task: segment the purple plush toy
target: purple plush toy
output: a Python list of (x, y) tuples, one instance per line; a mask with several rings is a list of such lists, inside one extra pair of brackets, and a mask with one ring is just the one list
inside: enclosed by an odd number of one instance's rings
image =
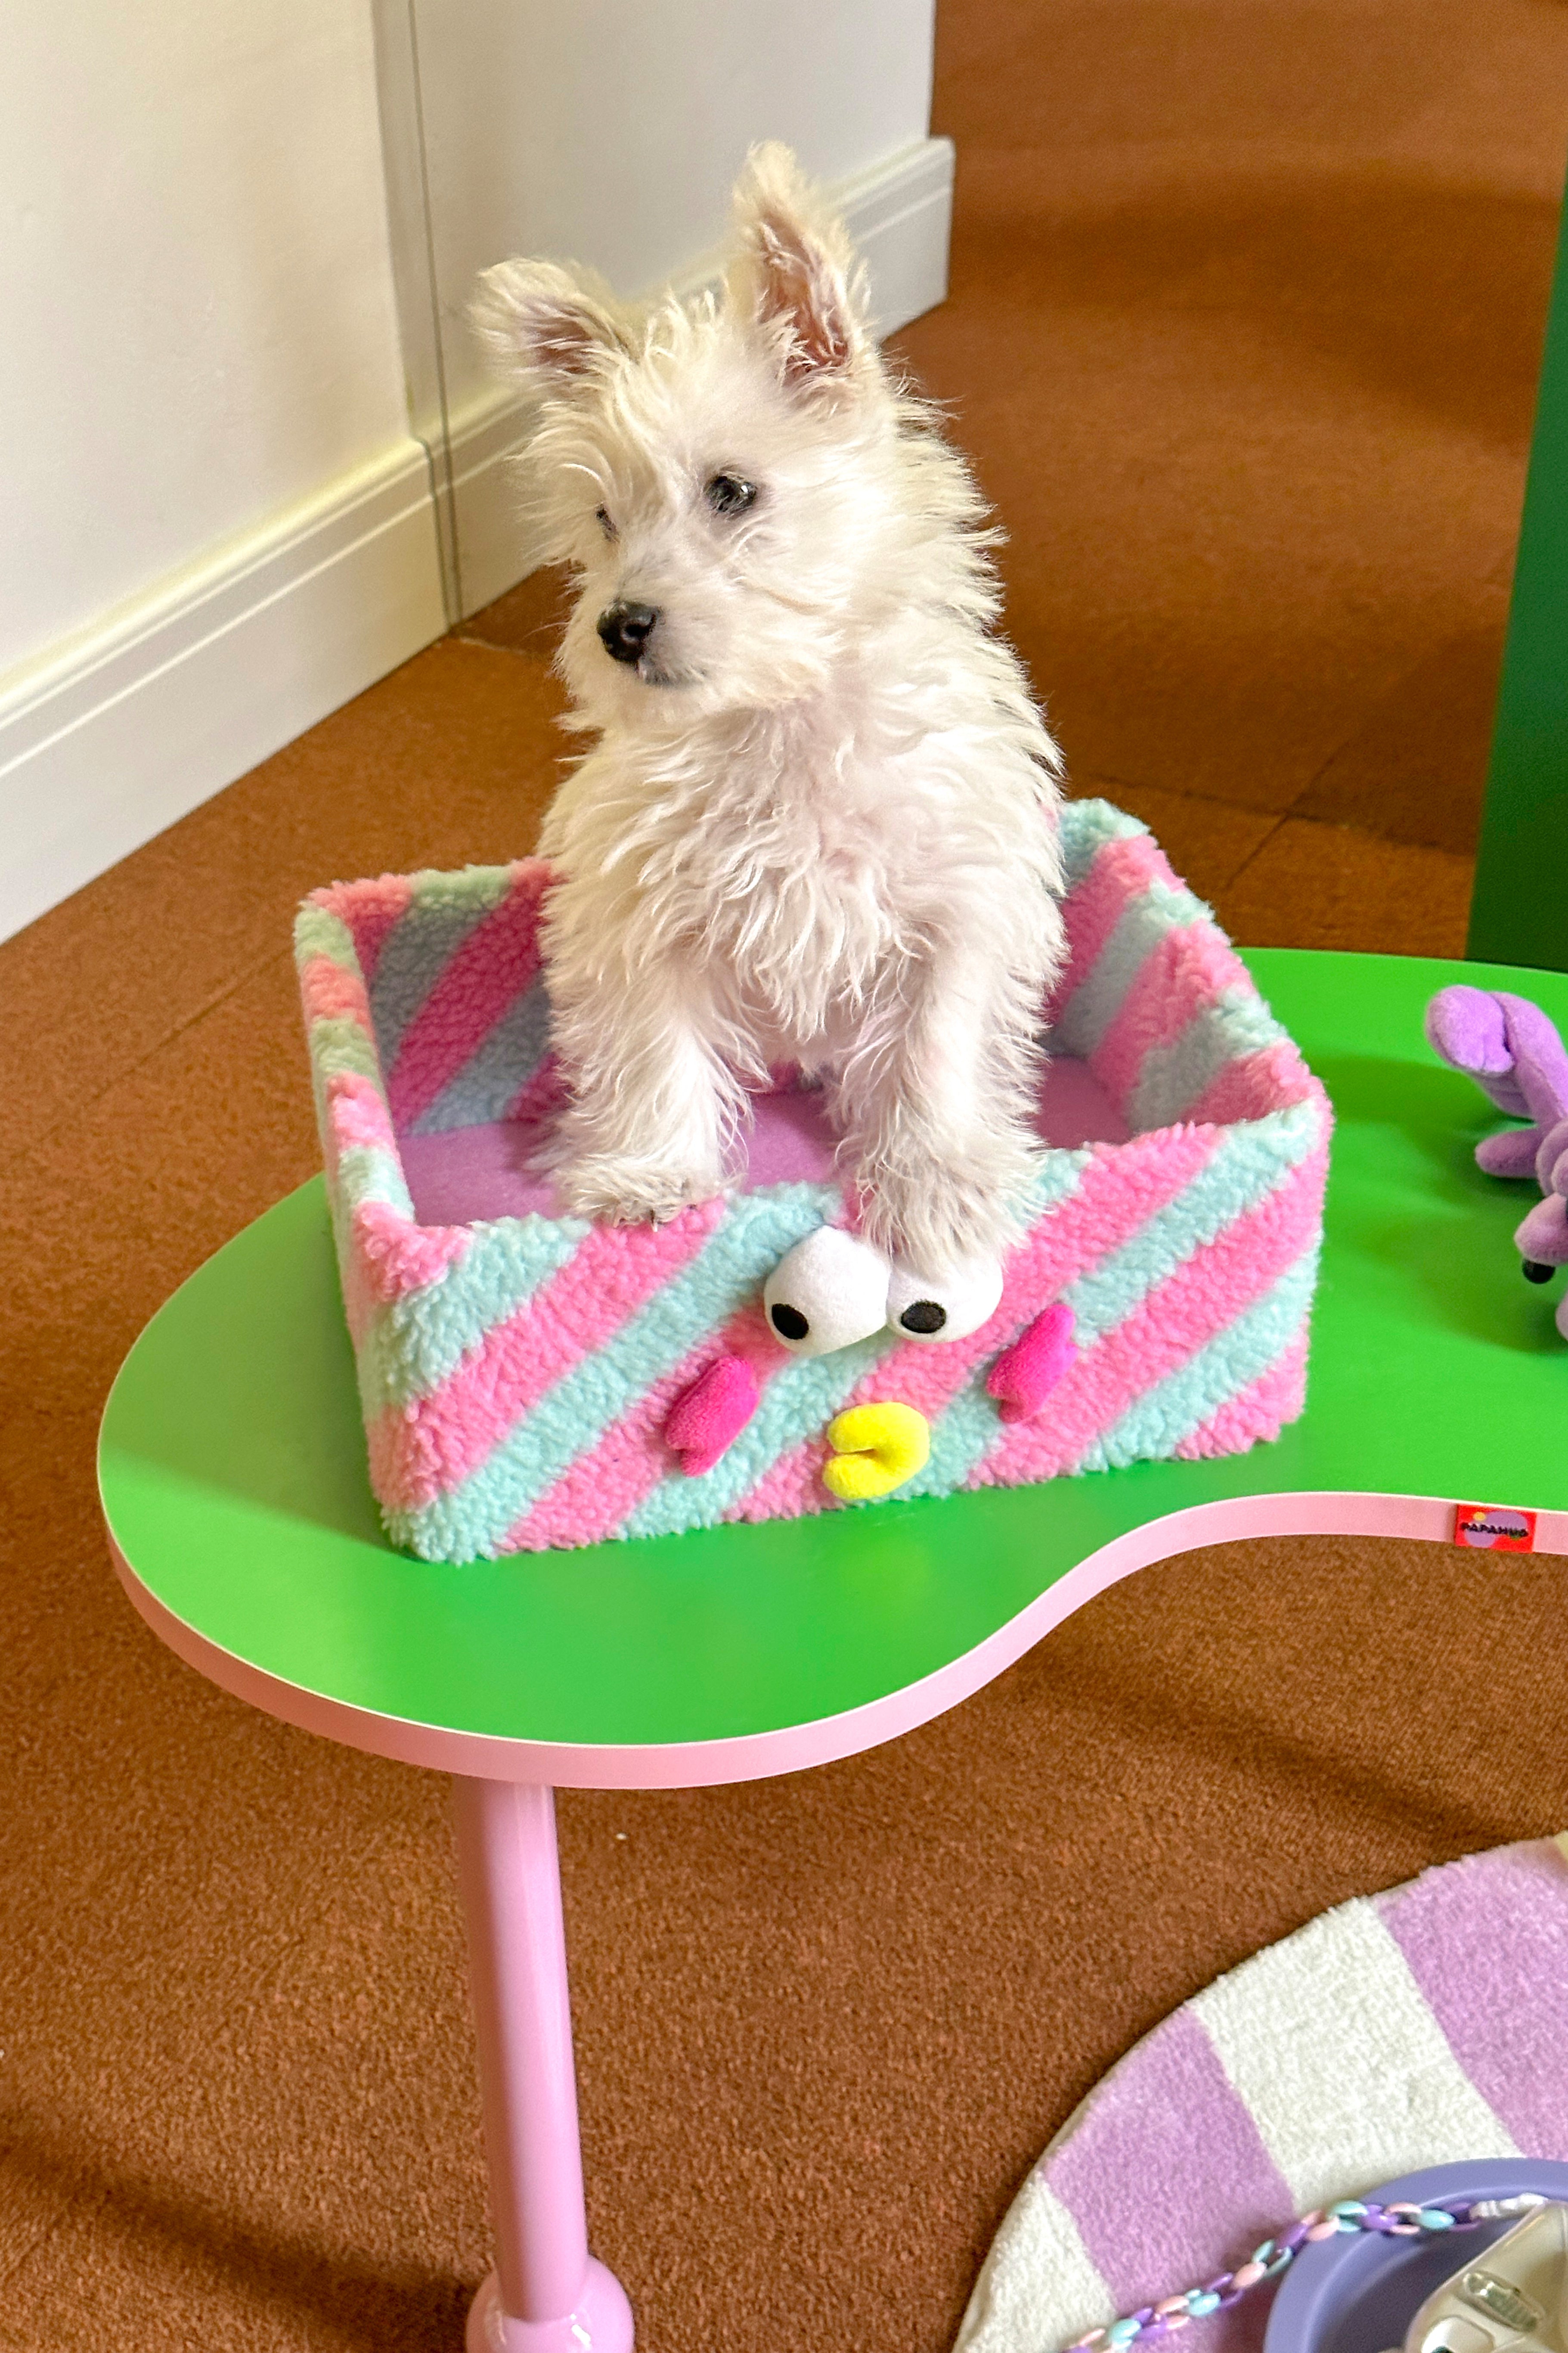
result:
[[(1540, 1283), (1568, 1261), (1568, 1053), (1552, 1022), (1538, 1007), (1516, 996), (1459, 985), (1442, 989), (1429, 1003), (1426, 1023), (1427, 1039), (1442, 1060), (1473, 1078), (1500, 1112), (1532, 1124), (1487, 1136), (1476, 1148), (1476, 1162), (1488, 1174), (1514, 1177), (1535, 1176), (1545, 1198), (1525, 1218), (1515, 1233), (1527, 1279)], [(1558, 1329), (1568, 1338), (1567, 1297), (1557, 1310)]]

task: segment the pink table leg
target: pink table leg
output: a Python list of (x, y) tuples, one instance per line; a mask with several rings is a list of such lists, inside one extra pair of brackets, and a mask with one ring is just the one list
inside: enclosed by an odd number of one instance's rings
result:
[(616, 2278), (588, 2254), (552, 1789), (543, 1787), (458, 1777), (453, 1781), (460, 1885), (467, 1920), (497, 2264), (477, 2295), (467, 2326), (467, 2353), (632, 2353), (632, 2308)]

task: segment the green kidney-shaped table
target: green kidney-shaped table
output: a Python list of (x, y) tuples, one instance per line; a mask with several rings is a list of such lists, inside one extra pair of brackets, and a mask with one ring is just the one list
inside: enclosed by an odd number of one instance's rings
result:
[(730, 1781), (809, 1767), (889, 1739), (976, 1691), (1093, 1595), (1132, 1570), (1200, 1545), (1258, 1535), (1341, 1533), (1451, 1539), (1461, 1504), (1533, 1510), (1536, 1549), (1568, 1553), (1568, 1463), (1558, 1438), (1568, 1404), (1568, 1346), (1554, 1329), (1552, 1293), (1524, 1282), (1511, 1235), (1535, 1188), (1484, 1177), (1471, 1150), (1497, 1119), (1470, 1081), (1439, 1065), (1422, 1038), (1427, 997), (1456, 980), (1516, 990), (1568, 1027), (1568, 977), (1496, 966), (1271, 949), (1247, 955), (1259, 987), (1329, 1089), (1337, 1117), (1307, 1413), (1275, 1443), (1216, 1461), (1149, 1463), (1049, 1483), (454, 1567), (417, 1562), (388, 1547), (369, 1491), (353, 1366), (319, 1179), (276, 1206), (199, 1269), (153, 1319), (123, 1365), (104, 1413), (100, 1460), (102, 1502), (121, 1576), (136, 1608), (174, 1651), (224, 1688), (293, 1725), (453, 1776), (494, 2214), (497, 2264), (469, 2315), (469, 2353), (626, 2353), (633, 2326), (625, 2293), (586, 2249), (553, 1811), (554, 1787), (654, 1788)]

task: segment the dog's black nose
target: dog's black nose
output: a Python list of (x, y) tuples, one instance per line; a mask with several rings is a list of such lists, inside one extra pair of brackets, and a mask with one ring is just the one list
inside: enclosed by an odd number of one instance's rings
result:
[(619, 663), (635, 664), (639, 660), (659, 617), (658, 610), (646, 605), (615, 602), (601, 614), (596, 624), (597, 632), (607, 653)]

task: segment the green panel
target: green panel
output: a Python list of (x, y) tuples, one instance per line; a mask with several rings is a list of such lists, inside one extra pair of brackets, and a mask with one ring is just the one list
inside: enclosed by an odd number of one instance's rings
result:
[[(1308, 1414), (1276, 1444), (1217, 1462), (1151, 1464), (1026, 1489), (871, 1506), (819, 1518), (446, 1567), (400, 1556), (381, 1537), (363, 1469), (363, 1445), (320, 1183), (279, 1204), (197, 1272), (156, 1316), (128, 1358), (105, 1412), (100, 1470), (108, 1518), (138, 1575), (172, 1611), (219, 1645), (292, 1683), (386, 1715), (502, 1736), (607, 1744), (712, 1739), (807, 1722), (894, 1692), (966, 1652), (1109, 1538), (1186, 1506), (1219, 1498), (1296, 1489), (1390, 1491), (1568, 1510), (1568, 1351), (1552, 1326), (1553, 1293), (1524, 1283), (1510, 1233), (1534, 1189), (1484, 1178), (1469, 1157), (1476, 1137), (1496, 1123), (1472, 1083), (1437, 1064), (1421, 1038), (1425, 1001), (1460, 973), (1453, 963), (1273, 950), (1248, 955), (1260, 986), (1330, 1088), (1339, 1114)], [(1468, 968), (1465, 977), (1525, 988), (1568, 1025), (1568, 979)]]
[(1560, 238), (1470, 917), (1468, 955), (1561, 972), (1568, 967), (1568, 215), (1565, 210)]

